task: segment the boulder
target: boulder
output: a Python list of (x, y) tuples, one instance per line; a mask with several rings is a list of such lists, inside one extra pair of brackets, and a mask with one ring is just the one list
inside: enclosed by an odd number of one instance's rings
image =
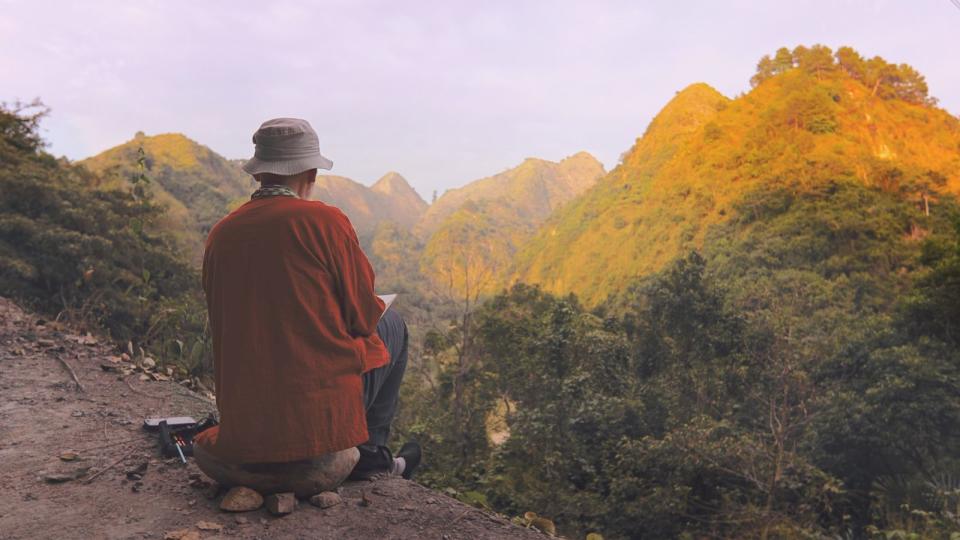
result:
[(306, 498), (321, 492), (334, 490), (346, 479), (359, 459), (359, 452), (355, 447), (310, 459), (293, 462), (236, 465), (222, 462), (206, 450), (202, 444), (195, 444), (194, 449), (194, 457), (199, 468), (208, 476), (223, 486), (246, 486), (264, 494), (293, 492), (297, 497)]

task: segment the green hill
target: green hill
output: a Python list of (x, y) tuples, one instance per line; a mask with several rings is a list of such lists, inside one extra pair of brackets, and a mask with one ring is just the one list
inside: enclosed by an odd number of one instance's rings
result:
[(593, 306), (632, 281), (659, 270), (686, 251), (703, 246), (707, 229), (749, 209), (748, 195), (763, 187), (795, 185), (804, 190), (830, 181), (849, 179), (927, 204), (940, 192), (960, 193), (960, 121), (932, 105), (921, 77), (908, 66), (888, 64), (881, 59), (865, 61), (848, 48), (841, 49), (843, 61), (835, 61), (826, 48), (797, 49), (789, 65), (772, 68), (761, 61), (753, 91), (730, 101), (705, 84), (695, 84), (682, 91), (659, 113), (620, 165), (579, 199), (553, 216), (516, 257), (513, 279), (538, 284), (553, 292), (575, 292)]
[(171, 231), (179, 243), (194, 254), (201, 252), (205, 235), (214, 224), (227, 213), (230, 207), (249, 196), (255, 187), (255, 181), (238, 167), (238, 162), (228, 160), (204, 146), (181, 134), (175, 133), (147, 136), (138, 132), (134, 139), (80, 162), (84, 166), (98, 175), (93, 187), (129, 189), (129, 179), (137, 174), (138, 149), (142, 147), (145, 153), (146, 174), (151, 179), (151, 190), (157, 202), (166, 206), (167, 210), (160, 223)]

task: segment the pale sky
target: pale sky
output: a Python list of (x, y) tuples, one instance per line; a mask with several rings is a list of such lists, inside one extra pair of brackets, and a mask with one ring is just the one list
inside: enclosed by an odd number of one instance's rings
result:
[(515, 166), (528, 156), (556, 160), (586, 149), (611, 168), (675, 92), (694, 82), (706, 82), (730, 97), (747, 90), (758, 58), (784, 45), (851, 45), (863, 54), (911, 64), (927, 77), (931, 93), (953, 114), (960, 112), (960, 10), (950, 0), (734, 1), (457, 1), (321, 1), (157, 0), (76, 1), (0, 0), (0, 102), (40, 98), (53, 110), (43, 127), (52, 153), (78, 160), (130, 139), (138, 129), (150, 134), (178, 131), (232, 159), (252, 156), (251, 132), (267, 117), (294, 116), (308, 119), (320, 133), (322, 151), (336, 163), (332, 172), (369, 185), (388, 170), (400, 171), (424, 197)]

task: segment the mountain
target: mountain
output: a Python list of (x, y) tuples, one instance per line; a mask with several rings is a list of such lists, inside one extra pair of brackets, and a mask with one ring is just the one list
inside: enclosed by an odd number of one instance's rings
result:
[[(638, 278), (659, 270), (688, 250), (702, 248), (708, 229), (742, 214), (759, 211), (751, 197), (760, 190), (778, 187), (807, 192), (836, 181), (854, 181), (872, 188), (897, 193), (928, 207), (938, 193), (960, 193), (960, 121), (930, 103), (922, 78), (912, 77), (913, 69), (873, 59), (870, 70), (831, 61), (813, 63), (804, 56), (786, 67), (756, 78), (757, 86), (750, 92), (731, 101), (705, 84), (694, 84), (678, 93), (661, 111), (619, 165), (587, 193), (555, 214), (517, 254), (512, 280), (536, 283), (555, 293), (574, 292), (593, 306)], [(870, 81), (871, 73), (886, 73)]]
[(530, 157), (518, 166), (493, 176), (480, 179), (469, 183), (463, 187), (446, 191), (426, 212), (416, 227), (422, 236), (428, 236), (439, 228), (444, 220), (468, 202), (479, 203), (489, 201), (510, 206), (526, 221), (535, 223), (543, 220), (555, 209), (591, 187), (605, 172), (601, 163), (587, 152), (580, 152), (557, 162)]
[(461, 188), (447, 191), (427, 210), (416, 229), (426, 240), (421, 266), (425, 275), (437, 285), (441, 285), (457, 297), (472, 296), (492, 291), (500, 285), (503, 275), (510, 267), (515, 252), (550, 214), (594, 184), (604, 173), (603, 165), (587, 152), (580, 152), (557, 163), (530, 157), (518, 166), (496, 175), (475, 181)]
[(365, 186), (348, 178), (332, 175), (318, 175), (312, 196), (313, 200), (319, 200), (340, 208), (350, 219), (359, 235), (365, 238), (371, 236), (379, 222), (391, 221), (408, 230), (420, 219), (427, 207), (426, 203), (399, 173), (389, 172), (370, 187)]
[(167, 206), (167, 211), (161, 220), (162, 225), (174, 235), (180, 243), (194, 252), (202, 251), (203, 240), (211, 227), (226, 214), (231, 206), (248, 197), (255, 187), (255, 181), (239, 168), (237, 161), (227, 160), (215, 152), (179, 133), (172, 133), (148, 136), (139, 131), (133, 139), (80, 162), (83, 166), (99, 175), (93, 187), (112, 188), (130, 188), (129, 180), (138, 174), (138, 149), (143, 147), (145, 172), (150, 181), (150, 190), (157, 201)]

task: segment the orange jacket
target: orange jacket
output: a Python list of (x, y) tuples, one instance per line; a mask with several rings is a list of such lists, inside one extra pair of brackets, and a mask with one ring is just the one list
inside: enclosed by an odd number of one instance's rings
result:
[(216, 224), (208, 236), (203, 264), (203, 286), (206, 294), (214, 353), (215, 380), (220, 426), (203, 432), (196, 442), (225, 462), (240, 463), (295, 461), (353, 447), (368, 440), (360, 374), (388, 363), (388, 354), (375, 329), (385, 305), (374, 293), (374, 273), (346, 216), (337, 209), (319, 202), (281, 196), (251, 200)]

